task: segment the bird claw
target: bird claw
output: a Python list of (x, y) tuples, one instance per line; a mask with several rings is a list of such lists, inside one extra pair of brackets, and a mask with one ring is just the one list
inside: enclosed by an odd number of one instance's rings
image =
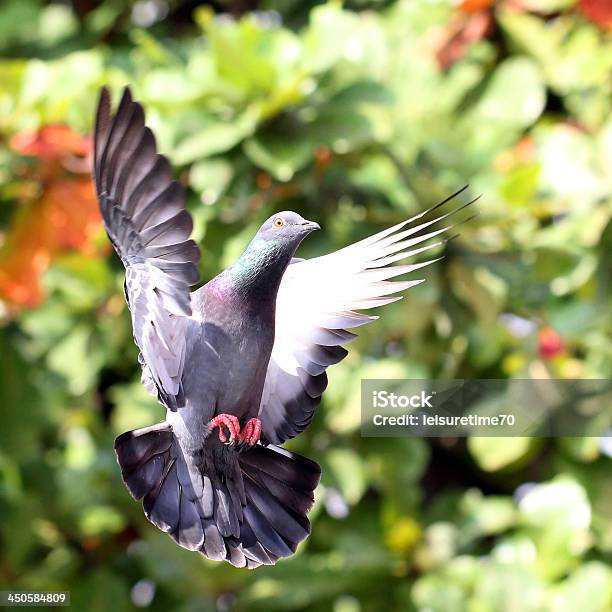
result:
[[(254, 446), (259, 441), (261, 433), (262, 427), (261, 421), (257, 418), (251, 418), (241, 430), (238, 418), (233, 415), (223, 413), (218, 415), (210, 421), (207, 426), (211, 430), (218, 426), (219, 430), (218, 435), (220, 441), (231, 446), (235, 446), (240, 450), (246, 447)], [(229, 441), (224, 429), (225, 427), (229, 435)]]
[(212, 430), (216, 427), (220, 428), (218, 434), (220, 442), (224, 443), (228, 443), (228, 439), (223, 429), (225, 427), (229, 435), (229, 444), (233, 444), (236, 440), (240, 440), (240, 426), (237, 416), (226, 414), (220, 414), (210, 420), (207, 426)]
[(242, 429), (240, 433), (240, 438), (242, 442), (249, 446), (253, 446), (259, 441), (261, 433), (262, 426), (261, 421), (257, 418), (251, 418), (245, 425)]

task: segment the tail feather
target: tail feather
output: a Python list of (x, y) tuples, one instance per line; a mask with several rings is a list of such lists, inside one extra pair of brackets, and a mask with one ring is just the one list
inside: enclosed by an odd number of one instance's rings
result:
[(247, 567), (248, 561), (242, 549), (242, 547), (236, 544), (229, 544), (227, 547), (227, 551), (226, 560), (233, 565), (237, 567)]
[(254, 507), (267, 521), (267, 517), (273, 517), (274, 523), (274, 531), (289, 542), (293, 542), (297, 544), (308, 536), (310, 532), (310, 527), (307, 520), (286, 508), (275, 497), (265, 490), (255, 481), (248, 479), (246, 483), (247, 498), (251, 503), (247, 505), (247, 508)]
[(239, 537), (240, 531), (240, 522), (238, 518), (238, 508), (233, 505), (227, 484), (218, 479), (215, 483), (216, 502), (215, 517), (217, 526), (221, 534), (224, 538), (235, 537)]
[(282, 499), (285, 507), (298, 514), (306, 514), (311, 507), (313, 502), (312, 497), (307, 493), (296, 490), (274, 477), (267, 474), (262, 473), (257, 476), (259, 481), (276, 499)]
[(202, 523), (202, 519), (194, 503), (181, 495), (179, 522), (181, 528), (177, 530), (177, 535), (176, 540), (179, 545), (189, 550), (200, 550), (203, 546), (205, 537)]
[(146, 515), (153, 524), (163, 531), (167, 532), (171, 532), (175, 531), (178, 525), (180, 517), (180, 494), (178, 480), (176, 476), (176, 461), (171, 459), (164, 472), (157, 486), (149, 493), (144, 496), (143, 506)]
[(263, 564), (266, 565), (274, 565), (279, 557), (268, 550), (264, 546), (258, 539), (253, 530), (249, 522), (245, 521), (241, 527), (241, 542), (248, 568), (251, 569)]
[[(119, 460), (123, 468), (130, 468), (143, 463), (155, 456), (165, 453), (170, 447), (173, 441), (173, 436), (171, 426), (166, 423), (161, 423), (138, 430), (138, 435), (134, 435), (136, 432), (126, 432), (117, 438), (115, 446)], [(130, 444), (124, 444), (129, 440)]]
[(210, 520), (205, 523), (204, 532), (205, 535), (203, 547), (199, 550), (209, 558), (213, 560), (224, 560), (227, 555), (224, 539), (215, 523)]
[(258, 542), (265, 548), (267, 552), (275, 557), (275, 560), (281, 557), (291, 556), (295, 550), (295, 546), (291, 546), (282, 538), (271, 524), (269, 519), (260, 512), (256, 505), (252, 504), (247, 504), (245, 511), (245, 515), (246, 521), (251, 528)]
[(273, 565), (280, 558), (292, 555), (301, 541), (311, 532), (307, 514), (314, 501), (313, 492), (319, 482), (320, 468), (315, 462), (275, 446), (257, 446), (240, 454), (221, 446), (203, 451), (198, 456), (184, 453), (169, 424), (161, 423), (150, 427), (125, 433), (116, 439), (115, 448), (125, 484), (134, 498), (142, 500), (147, 518), (184, 548), (199, 551), (211, 559), (227, 561), (235, 566), (253, 568), (262, 564)]
[[(266, 447), (256, 446), (249, 451), (240, 455), (240, 463), (244, 466), (249, 466), (257, 473), (265, 474), (278, 479), (290, 487), (300, 490), (312, 492), (319, 482), (320, 474), (320, 468), (316, 462), (277, 446), (271, 445)], [(272, 449), (273, 453), (265, 452)]]

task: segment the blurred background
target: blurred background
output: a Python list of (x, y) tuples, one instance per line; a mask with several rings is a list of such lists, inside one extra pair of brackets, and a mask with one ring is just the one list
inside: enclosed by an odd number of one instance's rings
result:
[[(74, 610), (119, 612), (139, 608), (186, 611), (283, 610), (480, 612), (603, 612), (612, 610), (612, 438), (362, 439), (359, 434), (359, 391), (361, 378), (609, 378), (612, 367), (610, 288), (612, 274), (612, 3), (608, 0), (355, 0), (348, 2), (223, 0), (210, 4), (172, 0), (44, 2), (40, 0), (2, 0), (0, 14), (0, 588), (71, 590)], [(122, 294), (123, 271), (103, 232), (89, 174), (92, 116), (100, 85), (109, 84), (115, 100), (128, 82), (187, 191), (206, 280), (233, 261), (268, 214), (291, 208), (324, 226), (301, 247), (300, 256), (320, 255), (411, 216), (469, 182), (469, 195), (482, 194), (476, 218), (403, 301), (386, 307), (381, 321), (361, 331), (348, 359), (330, 370), (330, 386), (312, 427), (289, 447), (322, 463), (324, 472), (313, 513), (313, 533), (293, 559), (251, 572), (212, 562), (181, 549), (149, 523), (122, 485), (112, 446), (117, 433), (160, 421), (164, 410), (141, 388), (129, 317)]]

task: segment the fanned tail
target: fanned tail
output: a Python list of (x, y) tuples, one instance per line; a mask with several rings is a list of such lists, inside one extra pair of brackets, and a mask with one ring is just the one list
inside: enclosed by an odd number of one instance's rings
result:
[(310, 534), (310, 525), (307, 515), (314, 501), (314, 492), (320, 477), (320, 466), (309, 459), (275, 446), (256, 446), (240, 454), (221, 445), (212, 446), (196, 455), (184, 453), (169, 424), (163, 422), (153, 426), (125, 433), (116, 439), (115, 448), (125, 484), (135, 499), (142, 499), (145, 515), (156, 526), (167, 533), (183, 548), (199, 551), (210, 559), (227, 561), (235, 566), (253, 568), (263, 564), (272, 566), (280, 558), (291, 556), (299, 543)]

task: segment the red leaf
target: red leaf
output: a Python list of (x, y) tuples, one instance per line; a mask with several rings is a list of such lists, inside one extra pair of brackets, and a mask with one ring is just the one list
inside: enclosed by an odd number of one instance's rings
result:
[(561, 336), (554, 329), (547, 327), (540, 330), (538, 338), (538, 350), (539, 354), (542, 359), (551, 359), (565, 352), (566, 348), (565, 344)]
[(48, 125), (35, 132), (21, 132), (13, 136), (10, 141), (11, 148), (22, 155), (37, 157), (44, 160), (54, 160), (73, 155), (86, 156), (90, 154), (92, 145), (90, 137), (85, 137), (73, 131), (70, 127), (63, 125)]
[(492, 13), (486, 9), (474, 12), (459, 12), (455, 13), (448, 24), (442, 30), (437, 30), (432, 38), (435, 56), (441, 69), (446, 70), (453, 64), (465, 56), (470, 46), (486, 36), (492, 31), (494, 24)]
[(602, 29), (608, 31), (612, 31), (612, 0), (580, 0), (579, 5), (581, 11), (585, 17), (596, 24)]

